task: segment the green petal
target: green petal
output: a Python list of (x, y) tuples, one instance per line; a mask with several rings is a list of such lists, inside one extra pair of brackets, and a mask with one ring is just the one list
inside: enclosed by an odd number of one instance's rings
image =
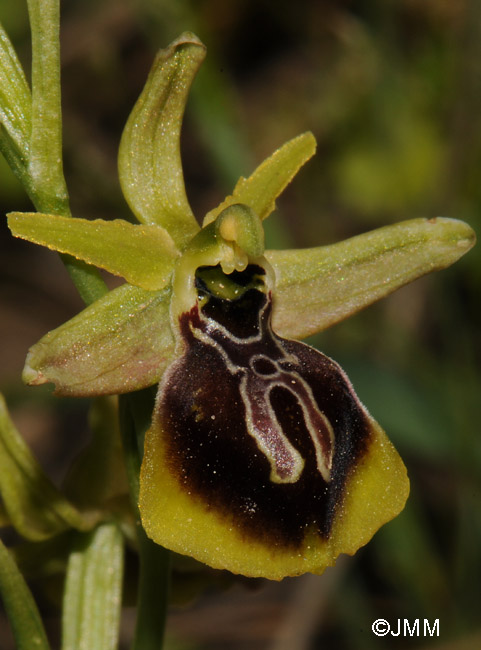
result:
[(139, 389), (156, 383), (173, 354), (174, 346), (169, 320), (170, 287), (158, 292), (147, 291), (127, 284), (114, 290), (84, 310), (71, 320), (45, 335), (28, 353), (23, 378), (29, 384), (55, 383), (55, 394), (81, 396), (122, 393)]
[(247, 205), (262, 219), (266, 218), (275, 208), (275, 200), (281, 193), (303, 165), (314, 155), (316, 148), (316, 142), (312, 133), (307, 132), (289, 141), (277, 150), (258, 167), (249, 178), (241, 177), (234, 188), (233, 194), (229, 196), (218, 206), (207, 214), (204, 221), (204, 226), (213, 221), (221, 211), (230, 205), (240, 203)]
[(430, 272), (448, 267), (468, 251), (475, 243), (475, 233), (465, 222), (444, 218), (411, 220), (378, 229), (329, 246), (300, 250), (266, 251), (266, 257), (274, 268), (276, 275), (276, 287), (274, 293), (273, 328), (279, 335), (294, 338), (302, 338), (324, 329), (353, 314), (404, 285)]
[(0, 394), (0, 492), (12, 525), (21, 535), (30, 540), (43, 540), (71, 527), (83, 530), (89, 529), (90, 524), (64, 497), (45, 474), (32, 455), (29, 449), (9, 418), (4, 398)]
[(162, 227), (154, 225), (133, 225), (124, 220), (105, 221), (100, 219), (91, 221), (83, 219), (57, 216), (38, 213), (9, 213), (8, 222), (13, 235), (70, 255), (125, 278), (129, 283), (151, 291), (163, 288), (169, 280), (178, 252), (169, 234)]
[(187, 96), (194, 77), (205, 56), (205, 47), (192, 33), (185, 33), (164, 50), (158, 53), (145, 86), (128, 120), (122, 136), (119, 152), (119, 176), (123, 192), (133, 212), (141, 222), (161, 225), (168, 230), (176, 244), (182, 248), (199, 229), (186, 197), (180, 155), (180, 130)]

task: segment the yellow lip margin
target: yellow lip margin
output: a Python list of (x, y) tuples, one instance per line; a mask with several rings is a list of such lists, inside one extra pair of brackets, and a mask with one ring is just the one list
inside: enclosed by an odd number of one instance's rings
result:
[(148, 536), (155, 542), (178, 553), (188, 555), (216, 569), (227, 569), (233, 573), (276, 580), (309, 572), (321, 574), (327, 566), (333, 566), (340, 553), (351, 555), (368, 542), (381, 526), (395, 517), (403, 508), (409, 493), (409, 482), (403, 462), (381, 427), (370, 417), (371, 434), (368, 448), (350, 474), (346, 482), (342, 501), (338, 506), (329, 539), (322, 538), (317, 531), (307, 530), (303, 545), (294, 551), (281, 543), (277, 546), (246, 538), (237, 526), (235, 519), (222, 515), (181, 486), (170, 470), (161, 424), (155, 413), (153, 425), (147, 433), (140, 482), (139, 504), (143, 525)]

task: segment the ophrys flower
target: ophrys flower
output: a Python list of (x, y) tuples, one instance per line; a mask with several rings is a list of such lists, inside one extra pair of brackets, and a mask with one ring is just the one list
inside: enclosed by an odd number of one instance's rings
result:
[(450, 265), (472, 246), (475, 237), (467, 224), (447, 219), (409, 221), (326, 247), (288, 251), (265, 251), (262, 222), (275, 208), (275, 200), (302, 165), (314, 154), (315, 142), (311, 133), (298, 136), (279, 149), (246, 179), (241, 178), (230, 197), (206, 215), (200, 229), (185, 196), (179, 150), (180, 126), (188, 90), (204, 55), (204, 46), (188, 33), (159, 53), (143, 92), (125, 128), (119, 155), (120, 176), (125, 197), (141, 225), (19, 213), (9, 216), (12, 233), (73, 255), (126, 278), (127, 282), (42, 339), (29, 353), (24, 377), (32, 384), (53, 381), (57, 394), (90, 395), (131, 391), (160, 382), (152, 424), (147, 434), (141, 474), (140, 511), (147, 534), (159, 544), (233, 572), (276, 579), (309, 571), (322, 572), (341, 553), (353, 553), (403, 508), (409, 490), (405, 467), (386, 435), (358, 400), (346, 375), (336, 363), (319, 352), (292, 339), (320, 331), (424, 273)]

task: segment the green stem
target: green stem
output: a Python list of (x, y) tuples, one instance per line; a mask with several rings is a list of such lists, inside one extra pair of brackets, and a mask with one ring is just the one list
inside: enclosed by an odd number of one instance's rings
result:
[(132, 650), (161, 650), (163, 645), (169, 593), (170, 575), (170, 552), (150, 540), (146, 535), (142, 526), (138, 508), (139, 478), (144, 436), (149, 425), (154, 402), (154, 393), (151, 388), (135, 393), (120, 396), (119, 415), (132, 503), (137, 520), (138, 545), (140, 568), (136, 630)]
[(43, 212), (67, 215), (69, 213), (68, 194), (63, 173), (62, 150), (60, 80), (59, 0), (28, 0), (28, 6), (32, 39), (32, 127), (29, 150), (29, 172), (36, 188), (37, 201), (41, 206)]
[(85, 304), (87, 305), (91, 304), (106, 294), (108, 290), (103, 279), (97, 269), (93, 266), (66, 254), (60, 254), (60, 257), (63, 262), (70, 277)]
[(132, 650), (161, 650), (163, 646), (169, 594), (171, 554), (168, 550), (156, 544), (146, 536), (143, 528), (139, 525), (138, 530), (140, 569), (139, 590), (136, 631)]
[[(30, 186), (26, 188), (37, 210), (41, 212), (66, 216), (71, 216), (67, 189), (63, 172), (62, 149), (60, 73), (60, 42), (59, 37), (60, 21), (59, 0), (28, 0), (28, 6), (32, 36), (32, 128), (29, 148), (28, 175), (30, 179)], [(63, 262), (83, 300), (89, 304), (106, 293), (107, 289), (97, 269), (86, 264), (70, 256), (62, 256)]]

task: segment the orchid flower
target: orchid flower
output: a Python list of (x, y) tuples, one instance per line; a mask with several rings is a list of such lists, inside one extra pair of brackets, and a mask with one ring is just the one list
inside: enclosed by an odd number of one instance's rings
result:
[(474, 245), (474, 232), (463, 222), (444, 218), (410, 220), (327, 246), (285, 251), (264, 250), (263, 220), (275, 210), (275, 200), (316, 149), (314, 136), (306, 132), (283, 145), (246, 178), (240, 178), (232, 193), (198, 225), (186, 198), (179, 149), (180, 129), (189, 88), (206, 53), (203, 44), (188, 32), (158, 54), (143, 91), (125, 127), (119, 151), (119, 174), (124, 195), (138, 222), (91, 220), (41, 213), (10, 213), (8, 222), (13, 234), (82, 260), (124, 278), (126, 283), (105, 295), (68, 322), (47, 334), (29, 351), (23, 378), (30, 384), (54, 383), (57, 395), (89, 396), (130, 392), (159, 383), (151, 425), (146, 434), (140, 481), (139, 509), (145, 531), (154, 542), (214, 567), (245, 575), (279, 579), (308, 572), (320, 573), (342, 553), (352, 554), (403, 509), (410, 488), (405, 466), (383, 430), (360, 402), (347, 376), (335, 361), (297, 340), (329, 327), (424, 274), (449, 266)]

